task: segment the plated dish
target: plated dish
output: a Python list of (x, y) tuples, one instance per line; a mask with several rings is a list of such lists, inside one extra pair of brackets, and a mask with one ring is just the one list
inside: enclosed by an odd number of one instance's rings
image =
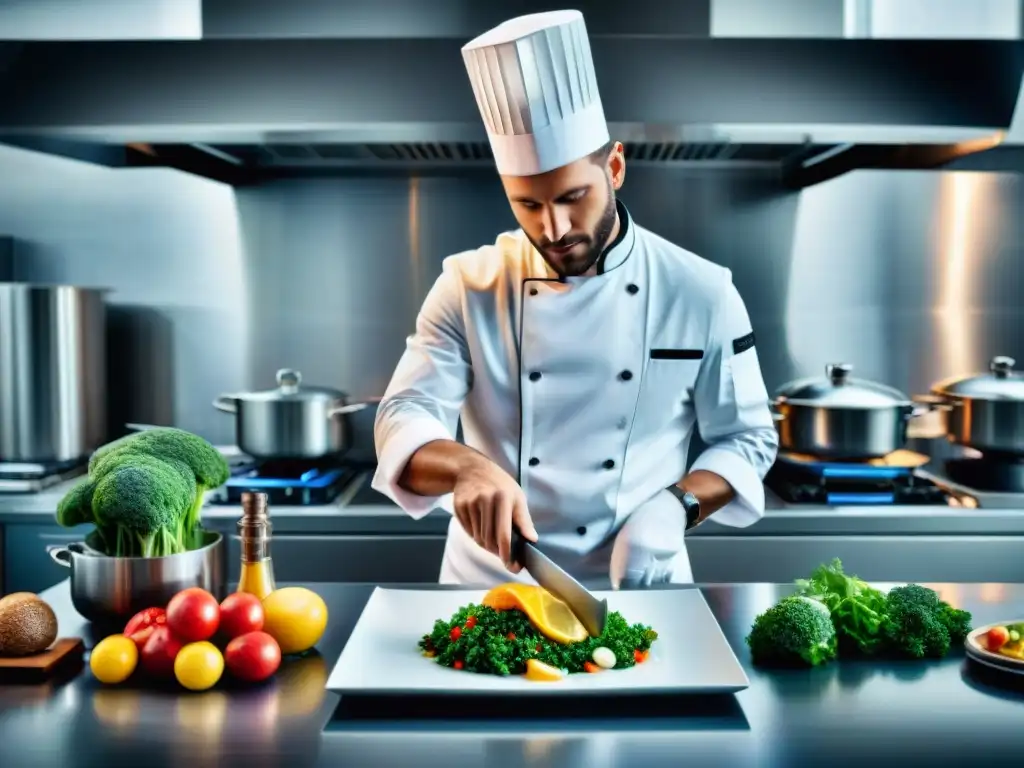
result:
[(965, 644), (967, 655), (974, 660), (988, 666), (1018, 674), (1024, 674), (1024, 620), (1014, 620), (991, 624), (976, 628), (968, 636)]
[[(607, 599), (611, 616), (601, 638), (581, 638), (573, 620), (560, 616), (559, 602), (527, 590), (515, 596), (534, 612), (545, 611), (539, 622), (520, 608), (506, 607), (514, 595), (501, 591), (453, 589), (374, 589), (327, 683), (327, 689), (347, 695), (520, 696), (686, 694), (732, 693), (749, 687), (748, 678), (698, 588), (688, 586), (679, 589), (596, 592), (595, 597)], [(613, 660), (601, 648), (611, 651)], [(539, 684), (549, 678), (553, 684)]]
[(599, 637), (591, 637), (580, 621), (564, 603), (539, 586), (509, 582), (489, 590), (480, 602), (462, 606), (447, 620), (437, 620), (430, 632), (422, 637), (418, 645), (424, 656), (452, 669), (499, 676), (524, 675), (527, 680), (546, 682), (560, 681), (571, 674), (627, 669), (647, 660), (658, 635), (652, 627), (641, 623), (631, 625), (617, 610), (609, 613), (604, 631)]

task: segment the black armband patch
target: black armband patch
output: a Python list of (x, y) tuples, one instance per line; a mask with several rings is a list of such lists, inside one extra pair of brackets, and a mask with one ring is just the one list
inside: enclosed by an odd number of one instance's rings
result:
[(753, 331), (741, 337), (734, 339), (732, 343), (733, 353), (735, 355), (739, 354), (755, 346), (755, 335)]

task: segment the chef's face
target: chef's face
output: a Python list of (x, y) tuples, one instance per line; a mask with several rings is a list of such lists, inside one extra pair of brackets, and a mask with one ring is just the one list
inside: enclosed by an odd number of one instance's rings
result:
[(564, 276), (579, 276), (593, 273), (598, 259), (619, 228), (614, 195), (624, 182), (625, 164), (622, 143), (614, 142), (609, 149), (605, 148), (590, 156), (543, 174), (522, 177), (502, 176), (502, 182), (518, 223), (534, 246), (555, 272)]

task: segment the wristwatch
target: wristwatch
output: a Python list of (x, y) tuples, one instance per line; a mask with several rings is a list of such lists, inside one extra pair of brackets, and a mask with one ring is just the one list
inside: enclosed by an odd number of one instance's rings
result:
[(700, 517), (700, 503), (698, 498), (691, 492), (683, 490), (676, 485), (672, 485), (667, 489), (673, 494), (683, 507), (686, 521), (685, 530), (693, 528), (697, 523)]

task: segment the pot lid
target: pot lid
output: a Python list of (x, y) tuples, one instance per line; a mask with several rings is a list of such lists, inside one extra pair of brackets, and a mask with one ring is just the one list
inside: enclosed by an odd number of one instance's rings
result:
[(1024, 375), (1013, 370), (1016, 362), (1013, 358), (1005, 356), (997, 356), (991, 359), (988, 373), (968, 377), (948, 379), (934, 386), (932, 391), (942, 394), (996, 400), (1024, 400)]
[(871, 381), (851, 378), (849, 374), (853, 369), (852, 365), (845, 363), (835, 363), (826, 365), (826, 374), (824, 378), (807, 378), (795, 381), (780, 388), (776, 394), (778, 398), (785, 401), (824, 407), (867, 408), (877, 408), (910, 405), (910, 399), (897, 389)]
[(302, 385), (302, 376), (299, 371), (291, 369), (282, 369), (277, 372), (276, 377), (278, 387), (274, 389), (254, 392), (238, 393), (228, 396), (236, 399), (251, 402), (293, 401), (334, 401), (348, 397), (345, 393), (331, 388)]

